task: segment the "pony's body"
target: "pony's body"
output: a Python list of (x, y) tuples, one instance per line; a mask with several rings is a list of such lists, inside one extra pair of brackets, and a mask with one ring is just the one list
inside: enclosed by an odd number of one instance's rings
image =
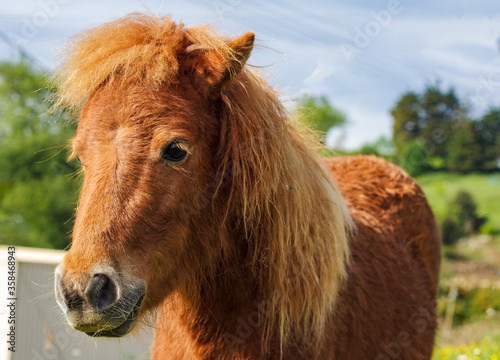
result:
[[(435, 304), (440, 258), (438, 234), (432, 213), (420, 188), (409, 176), (395, 166), (375, 157), (360, 156), (353, 158), (332, 158), (325, 161), (346, 200), (357, 227), (350, 239), (351, 256), (347, 279), (340, 290), (336, 307), (325, 326), (325, 336), (321, 343), (311, 348), (309, 344), (287, 347), (282, 359), (378, 359), (431, 359), (436, 324)], [(201, 301), (203, 307), (197, 317), (191, 317), (193, 306), (188, 299), (180, 299), (164, 304), (160, 312), (154, 344), (154, 359), (250, 359), (279, 358), (279, 343), (273, 343), (273, 355), (265, 356), (261, 354), (259, 328), (255, 316), (261, 305), (251, 290), (252, 281), (242, 269), (235, 269), (234, 282), (222, 281), (216, 292)], [(228, 323), (221, 323), (221, 319), (229, 319)]]
[(74, 228), (72, 246), (56, 273), (56, 297), (72, 326), (92, 336), (120, 337), (129, 333), (144, 314), (159, 309), (153, 353), (154, 359), (389, 359), (430, 359), (436, 322), (435, 305), (440, 254), (439, 240), (433, 215), (418, 185), (398, 168), (374, 157), (342, 158), (320, 161), (279, 100), (275, 92), (255, 73), (245, 67), (255, 39), (251, 33), (232, 41), (225, 41), (206, 28), (185, 28), (168, 20), (135, 14), (82, 34), (68, 52), (68, 59), (56, 77), (60, 83), (60, 103), (81, 109), (77, 133), (72, 142), (73, 151), (86, 169)]

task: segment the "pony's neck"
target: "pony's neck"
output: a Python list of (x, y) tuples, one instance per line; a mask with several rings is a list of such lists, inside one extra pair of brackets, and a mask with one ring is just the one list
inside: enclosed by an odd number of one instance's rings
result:
[[(314, 359), (321, 350), (323, 344), (304, 341), (301, 337), (292, 335), (284, 343), (277, 326), (268, 334), (267, 321), (278, 325), (278, 319), (270, 322), (269, 316), (277, 316), (271, 299), (263, 299), (259, 294), (259, 275), (251, 272), (242, 256), (241, 261), (236, 261), (230, 266), (226, 263), (220, 273), (210, 276), (210, 280), (198, 282), (198, 296), (192, 296), (192, 291), (183, 294), (179, 293), (165, 303), (159, 320), (160, 328), (168, 328), (171, 333), (160, 341), (166, 344), (182, 339), (185, 347), (180, 351), (183, 355), (178, 358), (195, 359), (230, 359), (234, 360), (265, 359)], [(180, 345), (176, 344), (172, 348), (176, 348)]]
[[(220, 359), (239, 359), (262, 358), (262, 321), (265, 321), (267, 302), (259, 301), (258, 295), (259, 279), (245, 264), (244, 248), (241, 254), (229, 263), (226, 259), (220, 262), (219, 266), (211, 266), (204, 275), (199, 277), (189, 287), (175, 293), (164, 303), (158, 323), (160, 328), (168, 327), (168, 331), (177, 333), (165, 337), (164, 341), (170, 342), (182, 337), (187, 349), (192, 349), (193, 353), (186, 358), (195, 359), (215, 358)], [(179, 326), (171, 326), (173, 321)]]

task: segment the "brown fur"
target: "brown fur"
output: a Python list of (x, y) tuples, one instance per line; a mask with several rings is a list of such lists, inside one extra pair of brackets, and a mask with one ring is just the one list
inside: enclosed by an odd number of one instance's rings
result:
[[(73, 244), (63, 263), (76, 288), (84, 286), (95, 263), (112, 263), (124, 279), (143, 279), (148, 286), (142, 313), (159, 307), (153, 358), (158, 359), (375, 359), (383, 344), (398, 342), (403, 359), (430, 359), (435, 327), (435, 301), (439, 266), (439, 242), (433, 216), (418, 185), (399, 169), (377, 158), (329, 159), (326, 164), (338, 184), (338, 188), (309, 146), (310, 142), (295, 126), (275, 94), (258, 75), (244, 66), (253, 45), (253, 33), (229, 42), (205, 27), (187, 29), (166, 19), (134, 14), (77, 36), (68, 48), (66, 61), (55, 77), (60, 89), (58, 104), (78, 109), (83, 104), (78, 129), (72, 144), (86, 171), (73, 236)], [(182, 165), (169, 165), (160, 159), (161, 148), (178, 137), (186, 140), (190, 155)]]

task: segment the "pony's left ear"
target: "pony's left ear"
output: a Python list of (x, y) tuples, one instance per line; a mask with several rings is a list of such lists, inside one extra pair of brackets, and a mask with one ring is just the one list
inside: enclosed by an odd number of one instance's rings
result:
[(242, 36), (228, 43), (229, 51), (219, 51), (213, 50), (201, 52), (190, 65), (192, 71), (195, 75), (207, 88), (209, 96), (215, 96), (229, 84), (233, 78), (240, 73), (249, 57), (252, 50), (255, 37), (254, 32), (249, 32)]

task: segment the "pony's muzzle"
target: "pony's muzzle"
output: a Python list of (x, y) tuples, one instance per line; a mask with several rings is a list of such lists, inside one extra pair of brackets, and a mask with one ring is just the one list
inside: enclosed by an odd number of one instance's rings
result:
[(90, 275), (69, 276), (65, 270), (63, 265), (59, 265), (56, 270), (55, 283), (56, 300), (65, 314), (70, 325), (76, 329), (92, 336), (104, 336), (113, 337), (122, 336), (131, 331), (138, 317), (145, 294), (145, 285), (137, 282), (125, 281), (112, 269), (108, 267), (95, 269)]

